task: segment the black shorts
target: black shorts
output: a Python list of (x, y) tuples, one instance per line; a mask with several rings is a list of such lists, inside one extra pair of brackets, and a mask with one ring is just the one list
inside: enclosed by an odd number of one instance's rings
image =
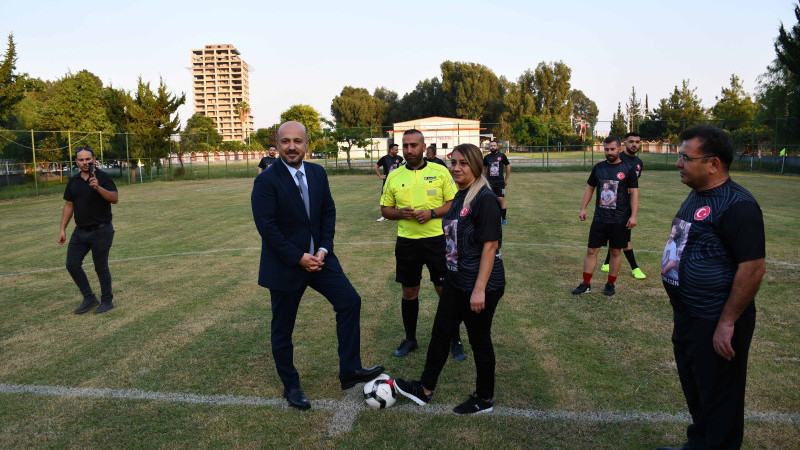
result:
[(489, 183), (492, 190), (494, 194), (498, 197), (505, 197), (505, 182), (503, 181), (490, 181)]
[(396, 281), (405, 287), (418, 287), (422, 278), (422, 269), (423, 265), (427, 266), (431, 282), (436, 286), (442, 285), (446, 269), (446, 255), (445, 251), (446, 243), (445, 237), (443, 235), (427, 238), (413, 239), (398, 237), (395, 248), (396, 264)]
[(609, 223), (605, 223), (593, 221), (590, 230), (588, 244), (588, 248), (598, 248), (604, 246), (608, 243), (609, 247), (620, 249), (625, 248), (629, 239), (630, 231), (625, 224)]

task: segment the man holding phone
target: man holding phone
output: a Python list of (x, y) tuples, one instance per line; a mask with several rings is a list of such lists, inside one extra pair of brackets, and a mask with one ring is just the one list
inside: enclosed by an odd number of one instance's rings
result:
[[(83, 301), (73, 313), (82, 314), (97, 306), (95, 314), (102, 313), (114, 308), (110, 270), (108, 266), (108, 258), (114, 235), (112, 223), (111, 205), (118, 202), (117, 188), (108, 174), (96, 168), (96, 161), (93, 151), (90, 147), (80, 147), (76, 153), (76, 162), (80, 172), (71, 177), (66, 187), (64, 195), (65, 204), (63, 209), (58, 244), (63, 245), (66, 241), (66, 227), (74, 213), (76, 226), (69, 241), (66, 262), (67, 269), (83, 296)], [(99, 301), (91, 288), (86, 274), (82, 268), (83, 259), (90, 250), (101, 287), (101, 297)]]

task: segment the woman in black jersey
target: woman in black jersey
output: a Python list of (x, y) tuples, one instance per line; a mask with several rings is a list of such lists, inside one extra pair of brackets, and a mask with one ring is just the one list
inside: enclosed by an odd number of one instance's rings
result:
[(453, 411), (458, 414), (492, 412), (493, 405), (495, 374), (495, 357), (491, 336), (492, 319), (497, 305), (504, 292), (505, 284), (504, 270), (499, 250), (501, 245), (502, 232), (500, 203), (483, 175), (484, 169), (480, 150), (472, 144), (461, 144), (454, 148), (451, 158), (451, 173), (459, 189), (448, 212), (442, 221), (447, 239), (447, 269), (441, 297), (434, 322), (424, 370), (420, 381), (407, 381), (399, 378), (394, 381), (400, 393), (423, 406), (431, 399), (440, 374), (448, 357), (450, 336), (462, 320), (465, 324), (474, 355), (477, 374), (475, 391), (467, 401), (455, 407)]

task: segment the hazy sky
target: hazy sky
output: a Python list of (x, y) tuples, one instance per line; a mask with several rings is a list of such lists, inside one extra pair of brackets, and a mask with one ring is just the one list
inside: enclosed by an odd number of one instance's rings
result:
[(138, 76), (157, 85), (160, 76), (174, 93), (186, 92), (188, 104), (179, 111), (183, 121), (192, 114), (190, 51), (208, 44), (234, 44), (250, 67), (251, 106), (257, 129), (278, 122), (280, 114), (294, 104), (308, 104), (329, 117), (331, 101), (347, 84), (372, 90), (382, 85), (403, 95), (423, 79), (441, 75), (439, 65), (446, 60), (481, 63), (512, 80), (541, 61), (564, 61), (572, 70), (572, 87), (581, 90), (599, 105), (599, 120), (610, 120), (619, 101), (624, 104), (633, 85), (642, 98), (647, 94), (651, 108), (684, 79), (689, 79), (706, 106), (712, 106), (733, 72), (742, 79), (746, 90), (753, 93), (760, 75), (774, 57), (773, 43), (781, 21), (788, 27), (795, 25), (794, 3), (787, 0), (673, 1), (427, 1), (385, 2), (351, 1), (330, 2), (172, 1), (7, 1), (0, 16), (0, 33), (13, 32), (18, 52), (18, 70), (43, 79), (57, 79), (69, 71), (89, 70), (111, 85), (133, 91)]

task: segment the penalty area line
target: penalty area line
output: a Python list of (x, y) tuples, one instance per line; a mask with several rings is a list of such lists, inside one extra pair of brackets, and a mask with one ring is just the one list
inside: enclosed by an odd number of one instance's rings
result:
[[(73, 387), (12, 384), (0, 384), (0, 394), (29, 394), (42, 396), (88, 398), (100, 398), (130, 400), (139, 400), (219, 406), (243, 406), (272, 407), (286, 410), (288, 406), (284, 399), (253, 396), (219, 395), (206, 395), (189, 393), (146, 391), (134, 389), (80, 388)], [(588, 423), (690, 423), (690, 416), (685, 413), (651, 412), (639, 411), (587, 411), (543, 410), (502, 407), (495, 407), (492, 414), (516, 418), (540, 420), (555, 420)], [(312, 408), (334, 412), (334, 417), (328, 429), (329, 434), (338, 434), (351, 430), (357, 414), (367, 410), (359, 396), (360, 385), (351, 392), (347, 392), (342, 400), (311, 400)], [(800, 413), (756, 412), (745, 412), (745, 420), (749, 422), (800, 425)], [(408, 403), (389, 409), (391, 410), (430, 415), (435, 414), (452, 414), (453, 405), (428, 405), (420, 407)]]
[[(234, 248), (214, 249), (198, 251), (180, 252), (164, 254), (138, 256), (134, 257), (115, 259), (110, 259), (108, 263), (126, 262), (131, 261), (185, 256), (232, 252), (241, 251), (260, 251), (261, 247), (246, 247), (242, 248)], [(503, 242), (503, 246), (521, 246), (549, 248), (584, 249), (587, 247), (583, 246), (557, 244), (535, 243)], [(0, 278), (2, 278), (64, 270), (64, 266), (56, 267), (44, 268), (18, 272), (0, 274)], [(346, 242), (336, 243), (337, 246), (387, 245), (394, 245), (395, 241), (364, 241), (362, 242)], [(766, 260), (766, 263), (774, 265), (783, 266), (793, 268), (800, 268), (800, 263), (796, 263), (781, 261)], [(637, 249), (636, 251), (640, 253), (651, 253), (660, 254), (664, 251), (658, 250)], [(86, 262), (84, 266), (88, 267), (94, 264)]]

